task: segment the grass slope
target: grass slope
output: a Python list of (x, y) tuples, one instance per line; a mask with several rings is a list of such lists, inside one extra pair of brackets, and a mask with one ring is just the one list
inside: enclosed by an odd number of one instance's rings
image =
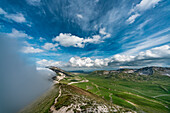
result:
[[(133, 80), (131, 80), (127, 77), (123, 75), (114, 77), (113, 76), (109, 77), (104, 76), (100, 76), (92, 74), (88, 75), (82, 75), (82, 74), (78, 76), (81, 77), (85, 78), (89, 80), (90, 81), (86, 83), (82, 83), (74, 84), (76, 86), (87, 90), (109, 101), (111, 101), (115, 104), (141, 112), (156, 113), (169, 113), (170, 111), (167, 107), (169, 107), (170, 109), (170, 102), (168, 96), (170, 93), (170, 78), (166, 76), (161, 76), (155, 75), (155, 77), (149, 77), (149, 80), (142, 80), (143, 76), (139, 78), (132, 77)], [(166, 94), (166, 96), (155, 97), (153, 96), (164, 95), (162, 94)]]

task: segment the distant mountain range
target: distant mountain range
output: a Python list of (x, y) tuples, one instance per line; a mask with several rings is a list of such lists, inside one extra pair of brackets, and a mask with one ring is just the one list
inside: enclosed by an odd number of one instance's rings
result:
[(101, 75), (105, 75), (112, 74), (121, 73), (134, 74), (134, 73), (138, 75), (152, 75), (156, 73), (158, 74), (159, 73), (161, 75), (165, 75), (170, 76), (170, 68), (168, 67), (143, 67), (145, 68), (135, 69), (123, 69), (113, 70), (109, 70), (95, 71), (91, 73), (95, 73)]

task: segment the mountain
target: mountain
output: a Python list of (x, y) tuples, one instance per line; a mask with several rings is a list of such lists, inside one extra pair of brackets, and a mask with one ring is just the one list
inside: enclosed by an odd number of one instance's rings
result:
[(109, 74), (124, 73), (134, 74), (141, 75), (152, 75), (156, 73), (159, 73), (161, 75), (166, 75), (170, 76), (170, 68), (166, 67), (143, 67), (145, 68), (135, 69), (123, 69), (113, 70), (105, 71), (107, 70), (101, 71), (96, 71), (92, 72), (100, 75), (102, 74), (105, 75)]

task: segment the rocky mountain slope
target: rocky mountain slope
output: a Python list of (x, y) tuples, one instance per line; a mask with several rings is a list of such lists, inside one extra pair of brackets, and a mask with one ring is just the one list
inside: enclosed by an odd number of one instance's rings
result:
[(166, 75), (170, 76), (170, 68), (166, 67), (143, 67), (145, 68), (135, 69), (123, 69), (113, 70), (105, 71), (107, 70), (97, 71), (92, 72), (100, 75), (114, 74), (113, 73), (115, 74), (118, 73), (127, 73), (131, 74), (144, 75), (153, 75), (154, 73), (158, 73), (162, 75)]

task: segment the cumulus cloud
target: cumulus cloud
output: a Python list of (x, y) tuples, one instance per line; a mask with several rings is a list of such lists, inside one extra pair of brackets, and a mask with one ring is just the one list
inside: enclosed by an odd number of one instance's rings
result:
[(91, 38), (86, 38), (88, 39), (81, 38), (77, 36), (73, 35), (69, 33), (68, 34), (66, 33), (62, 34), (64, 33), (60, 33), (59, 36), (58, 36), (54, 38), (53, 37), (53, 41), (59, 42), (60, 45), (66, 47), (71, 47), (69, 46), (75, 47), (84, 48), (84, 47), (86, 43), (99, 43), (101, 38), (99, 35), (95, 35)]
[(23, 47), (21, 51), (24, 53), (40, 53), (45, 51), (43, 50), (38, 48), (30, 47)]
[(135, 14), (130, 16), (127, 20), (128, 23), (131, 24), (135, 21), (136, 18), (140, 16), (141, 15), (137, 13)]
[(67, 61), (66, 63), (52, 60), (48, 60), (44, 59), (36, 62), (40, 66), (55, 66), (64, 68), (68, 69), (70, 68), (74, 69), (79, 68), (92, 68), (90, 69), (97, 68), (109, 68), (130, 67), (128, 68), (136, 66), (140, 67), (147, 66), (170, 66), (170, 46), (168, 45), (162, 45), (164, 46), (157, 47), (144, 51), (138, 53), (138, 54), (131, 56), (133, 55), (118, 54), (111, 56), (113, 57), (102, 59), (93, 59), (89, 57), (71, 57), (68, 63)]
[(46, 43), (41, 47), (47, 50), (58, 50), (55, 48), (59, 45), (56, 43), (57, 44), (50, 43)]
[(87, 57), (79, 58), (81, 57), (72, 57), (69, 61), (69, 62), (68, 66), (75, 67), (101, 67), (109, 65), (108, 64), (109, 59), (98, 59), (92, 60), (91, 58)]
[(70, 34), (64, 33), (66, 34), (60, 33), (59, 36), (58, 36), (52, 40), (60, 43), (59, 44), (65, 47), (70, 47), (70, 46), (83, 48), (84, 46), (83, 39), (84, 41), (84, 39), (74, 35), (72, 35), (69, 33)]
[(144, 51), (140, 52), (136, 55), (135, 56), (123, 55), (118, 54), (113, 56), (111, 59), (111, 62), (108, 64), (115, 66), (149, 66), (147, 65), (153, 66), (151, 65), (160, 66), (165, 66), (170, 65), (169, 60), (170, 62), (170, 46), (168, 45), (163, 45), (165, 46), (156, 47), (149, 50)]
[(140, 52), (139, 55), (136, 56), (137, 59), (152, 58), (167, 58), (165, 57), (170, 58), (170, 46), (169, 45), (165, 45), (163, 46), (157, 47), (150, 49), (152, 50), (147, 50), (144, 52)]
[(89, 58), (84, 57), (84, 58), (77, 57), (73, 57), (69, 60), (70, 66), (75, 67), (89, 67), (93, 66), (93, 60), (92, 60)]
[(115, 55), (111, 58), (115, 60), (113, 61), (123, 62), (130, 61), (136, 57), (134, 56), (132, 56), (124, 55), (117, 54)]

